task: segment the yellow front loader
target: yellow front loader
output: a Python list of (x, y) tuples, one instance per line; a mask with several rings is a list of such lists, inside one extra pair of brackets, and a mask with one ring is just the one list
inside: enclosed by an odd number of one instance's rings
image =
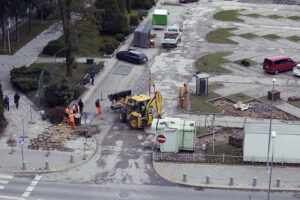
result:
[(159, 119), (161, 117), (162, 103), (162, 97), (159, 91), (155, 92), (155, 94), (153, 98), (147, 95), (142, 94), (137, 96), (130, 96), (132, 91), (125, 91), (113, 94), (108, 96), (113, 103), (112, 108), (119, 108), (118, 117), (121, 122), (128, 122), (132, 128), (143, 128), (152, 124), (153, 118), (154, 105)]

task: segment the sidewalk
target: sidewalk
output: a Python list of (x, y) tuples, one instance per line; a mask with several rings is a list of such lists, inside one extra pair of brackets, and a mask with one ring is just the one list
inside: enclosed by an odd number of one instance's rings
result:
[[(266, 166), (242, 165), (233, 165), (211, 164), (171, 163), (172, 162), (152, 162), (157, 173), (164, 178), (172, 182), (192, 186), (213, 188), (236, 189), (268, 190), (269, 178), (269, 173), (266, 169)], [(273, 167), (271, 186), (272, 190), (285, 191), (300, 191), (300, 169), (297, 167)], [(233, 184), (230, 185), (230, 177), (233, 177)], [(256, 186), (253, 186), (253, 179), (256, 178)], [(186, 174), (186, 181), (184, 181), (183, 174)], [(277, 181), (280, 180), (280, 185), (278, 188)], [(209, 182), (207, 185), (207, 175), (209, 178)]]

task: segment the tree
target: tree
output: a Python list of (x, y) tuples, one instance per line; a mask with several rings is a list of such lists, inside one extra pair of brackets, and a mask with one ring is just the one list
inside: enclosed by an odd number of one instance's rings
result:
[(25, 1), (23, 0), (10, 0), (9, 5), (9, 10), (13, 17), (14, 17), (15, 23), (16, 40), (16, 41), (20, 41), (18, 26), (18, 19), (24, 15), (25, 15), (26, 9)]
[(121, 33), (124, 28), (127, 28), (127, 19), (125, 15), (120, 11), (117, 0), (102, 0), (106, 3), (104, 3), (105, 7), (105, 13), (103, 17), (102, 16), (103, 20), (102, 29), (104, 33), (113, 34)]
[(126, 8), (128, 13), (131, 13), (132, 4), (132, 0), (125, 0), (126, 2)]
[(5, 29), (7, 20), (9, 15), (9, 0), (0, 0), (0, 24), (2, 31), (3, 45), (3, 49), (6, 49), (6, 38), (5, 40), (6, 36)]
[(61, 17), (61, 18), (63, 29), (64, 34), (65, 50), (67, 74), (67, 76), (72, 76), (72, 69), (71, 64), (72, 66), (71, 57), (71, 48), (70, 33), (71, 15), (71, 6), (72, 0), (59, 0), (59, 6)]
[(122, 13), (126, 13), (127, 11), (126, 7), (126, 3), (125, 0), (117, 0), (118, 4), (118, 6), (120, 10)]

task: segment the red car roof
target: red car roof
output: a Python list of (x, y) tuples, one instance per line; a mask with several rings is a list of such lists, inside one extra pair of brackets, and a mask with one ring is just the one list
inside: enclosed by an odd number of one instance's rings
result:
[(282, 60), (280, 59), (285, 59), (289, 58), (289, 57), (281, 55), (277, 55), (279, 56), (273, 56), (265, 58), (272, 61), (273, 61)]

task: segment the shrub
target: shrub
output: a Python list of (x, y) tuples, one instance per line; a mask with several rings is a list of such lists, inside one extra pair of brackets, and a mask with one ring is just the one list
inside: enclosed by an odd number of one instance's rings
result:
[(123, 29), (122, 28), (122, 33), (126, 36), (128, 36), (132, 31), (133, 33), (134, 29), (133, 27), (128, 27)]
[(155, 6), (155, 0), (134, 0), (136, 1), (132, 1), (132, 8), (135, 9), (142, 9), (149, 10), (154, 4)]
[(146, 10), (139, 10), (138, 12), (138, 16), (140, 20), (141, 20), (146, 17), (147, 17), (148, 13), (148, 11)]
[(123, 42), (125, 40), (125, 36), (122, 34), (116, 34), (115, 37), (116, 40), (120, 42)]
[(43, 52), (45, 54), (53, 56), (56, 52), (57, 53), (56, 56), (61, 57), (59, 56), (64, 56), (65, 54), (64, 50), (63, 50), (59, 52), (58, 51), (64, 48), (64, 43), (63, 41), (58, 39), (59, 40), (53, 40), (51, 41), (44, 47)]
[(113, 53), (115, 49), (113, 44), (110, 42), (106, 43), (105, 44), (105, 53), (108, 54), (112, 54)]
[(135, 14), (134, 14), (130, 16), (130, 26), (138, 26), (139, 24), (139, 16)]
[(82, 94), (85, 90), (85, 86), (81, 85), (79, 85), (73, 88), (73, 99), (78, 99)]
[(15, 87), (23, 92), (27, 92), (32, 90), (36, 90), (38, 87), (38, 79), (27, 77), (18, 77), (14, 79), (13, 82), (14, 87)]
[(98, 50), (102, 52), (105, 50), (105, 46), (104, 42), (100, 42), (99, 47), (98, 45)]
[(104, 62), (99, 62), (99, 63), (92, 66), (92, 70), (94, 70), (96, 74), (100, 72), (104, 67)]
[(44, 94), (46, 102), (49, 107), (62, 106), (66, 106), (69, 102), (72, 96), (70, 88), (68, 83), (67, 80), (63, 79), (60, 84), (56, 83), (55, 84), (49, 85), (45, 88), (45, 90)]
[(58, 124), (62, 122), (64, 116), (65, 108), (65, 107), (60, 106), (56, 106), (56, 107), (48, 109), (45, 110), (46, 114), (47, 115), (49, 119), (52, 124)]
[(6, 50), (2, 48), (0, 48), (0, 56), (2, 54), (6, 54)]

